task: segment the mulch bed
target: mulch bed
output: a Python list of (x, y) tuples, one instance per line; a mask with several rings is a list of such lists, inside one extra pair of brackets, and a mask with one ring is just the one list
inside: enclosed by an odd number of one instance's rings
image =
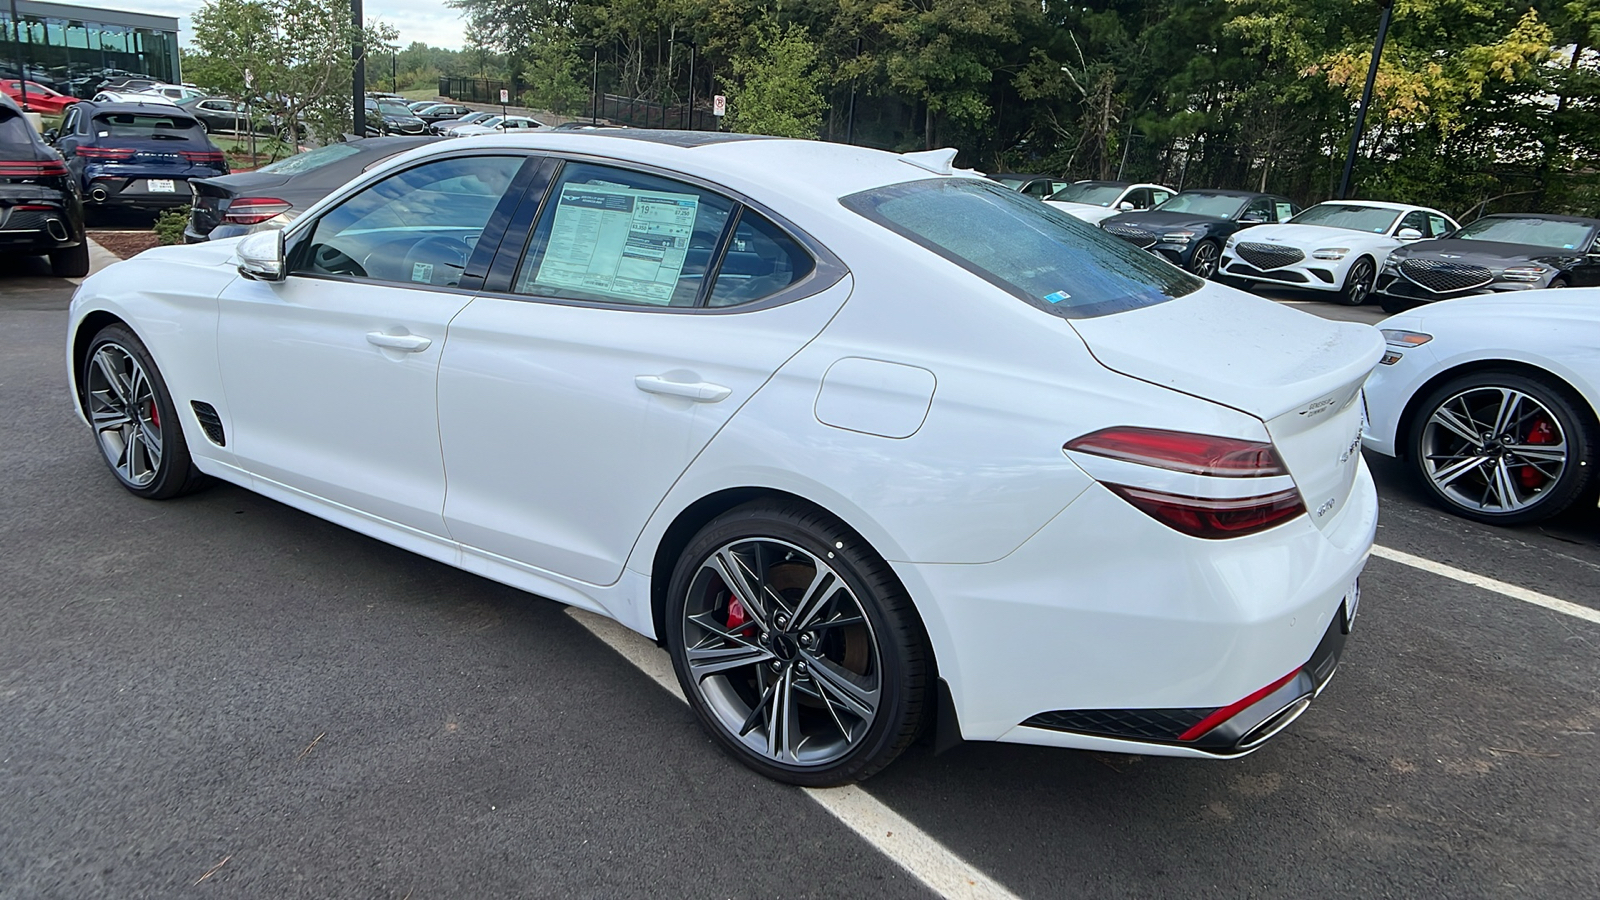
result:
[(159, 245), (159, 237), (150, 230), (136, 231), (97, 231), (90, 231), (90, 238), (112, 254), (124, 259), (131, 257), (145, 250)]

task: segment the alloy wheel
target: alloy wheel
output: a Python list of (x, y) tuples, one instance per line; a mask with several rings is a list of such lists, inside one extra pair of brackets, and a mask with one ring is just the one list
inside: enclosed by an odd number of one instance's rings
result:
[(114, 343), (104, 343), (96, 350), (87, 371), (88, 414), (102, 452), (115, 470), (129, 485), (146, 487), (156, 478), (160, 468), (163, 450), (159, 409), (151, 380), (138, 360), (124, 348)]
[(1210, 241), (1206, 241), (1199, 244), (1193, 252), (1190, 265), (1190, 269), (1192, 273), (1203, 279), (1210, 279), (1217, 271), (1219, 252), (1216, 244)]
[(1466, 510), (1490, 514), (1507, 514), (1526, 510), (1545, 499), (1547, 489), (1559, 482), (1570, 460), (1568, 441), (1557, 416), (1539, 399), (1526, 392), (1509, 387), (1488, 385), (1469, 388), (1452, 395), (1436, 406), (1421, 430), (1419, 448), (1423, 472), (1440, 495)]
[(1370, 295), (1375, 277), (1375, 268), (1369, 260), (1363, 258), (1356, 261), (1347, 276), (1342, 299), (1347, 305), (1356, 306), (1364, 304)]
[(718, 726), (752, 753), (785, 767), (823, 768), (856, 750), (871, 729), (885, 697), (879, 641), (860, 599), (830, 563), (794, 544), (771, 538), (745, 538), (722, 545), (703, 560), (691, 580), (683, 610), (683, 648), (691, 685)]

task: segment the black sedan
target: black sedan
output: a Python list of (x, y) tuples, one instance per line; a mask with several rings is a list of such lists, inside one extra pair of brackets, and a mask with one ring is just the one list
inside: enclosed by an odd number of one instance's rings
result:
[(15, 102), (0, 93), (0, 253), (20, 255), (48, 255), (54, 276), (79, 277), (87, 274), (89, 266), (88, 246), (84, 239), (83, 211), (80, 194), (61, 157), (42, 142)]
[(301, 153), (253, 171), (191, 182), (194, 200), (184, 234), (185, 243), (195, 243), (283, 227), (318, 200), (367, 169), (399, 153), (439, 139), (433, 136), (386, 136), (332, 144)]
[(375, 114), (381, 122), (382, 133), (396, 135), (416, 135), (426, 133), (428, 129), (423, 120), (417, 117), (400, 101), (368, 97), (365, 102), (369, 131)]
[(1547, 288), (1600, 285), (1600, 219), (1540, 214), (1496, 214), (1479, 219), (1442, 238), (1409, 244), (1391, 253), (1378, 276), (1374, 289), (1385, 312), (1395, 313), (1426, 303), (1468, 295)]
[(1282, 196), (1252, 192), (1217, 190), (1192, 190), (1182, 192), (1148, 211), (1123, 213), (1103, 220), (1101, 227), (1110, 233), (1161, 256), (1203, 278), (1212, 278), (1216, 273), (1222, 248), (1229, 236), (1250, 225), (1285, 222), (1301, 210), (1299, 205)]
[(435, 103), (414, 110), (415, 115), (429, 125), (439, 122), (456, 120), (475, 111), (463, 105), (454, 103)]

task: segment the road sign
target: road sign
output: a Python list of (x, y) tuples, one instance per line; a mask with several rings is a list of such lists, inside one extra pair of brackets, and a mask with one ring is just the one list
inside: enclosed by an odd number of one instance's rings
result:
[(725, 116), (726, 110), (726, 99), (724, 95), (714, 95), (713, 100), (713, 107), (712, 111), (714, 116), (719, 117)]
[(509, 103), (509, 91), (506, 89), (500, 89), (499, 94), (499, 98), (502, 105)]

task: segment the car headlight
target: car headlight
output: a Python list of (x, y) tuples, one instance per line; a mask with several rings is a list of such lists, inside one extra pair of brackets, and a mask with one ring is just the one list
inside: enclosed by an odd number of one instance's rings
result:
[(1501, 274), (1506, 280), (1524, 282), (1537, 282), (1543, 280), (1546, 275), (1550, 274), (1553, 270), (1544, 266), (1533, 265), (1529, 266), (1518, 266), (1505, 268)]
[(1396, 272), (1399, 266), (1400, 260), (1392, 256), (1386, 258), (1382, 266), (1382, 270), (1386, 272)]
[(1163, 239), (1169, 242), (1182, 244), (1187, 243), (1196, 236), (1195, 232), (1186, 230), (1180, 231), (1167, 232), (1163, 235)]
[(1339, 260), (1345, 257), (1349, 252), (1349, 248), (1323, 248), (1315, 250), (1312, 254), (1313, 257), (1320, 260)]

